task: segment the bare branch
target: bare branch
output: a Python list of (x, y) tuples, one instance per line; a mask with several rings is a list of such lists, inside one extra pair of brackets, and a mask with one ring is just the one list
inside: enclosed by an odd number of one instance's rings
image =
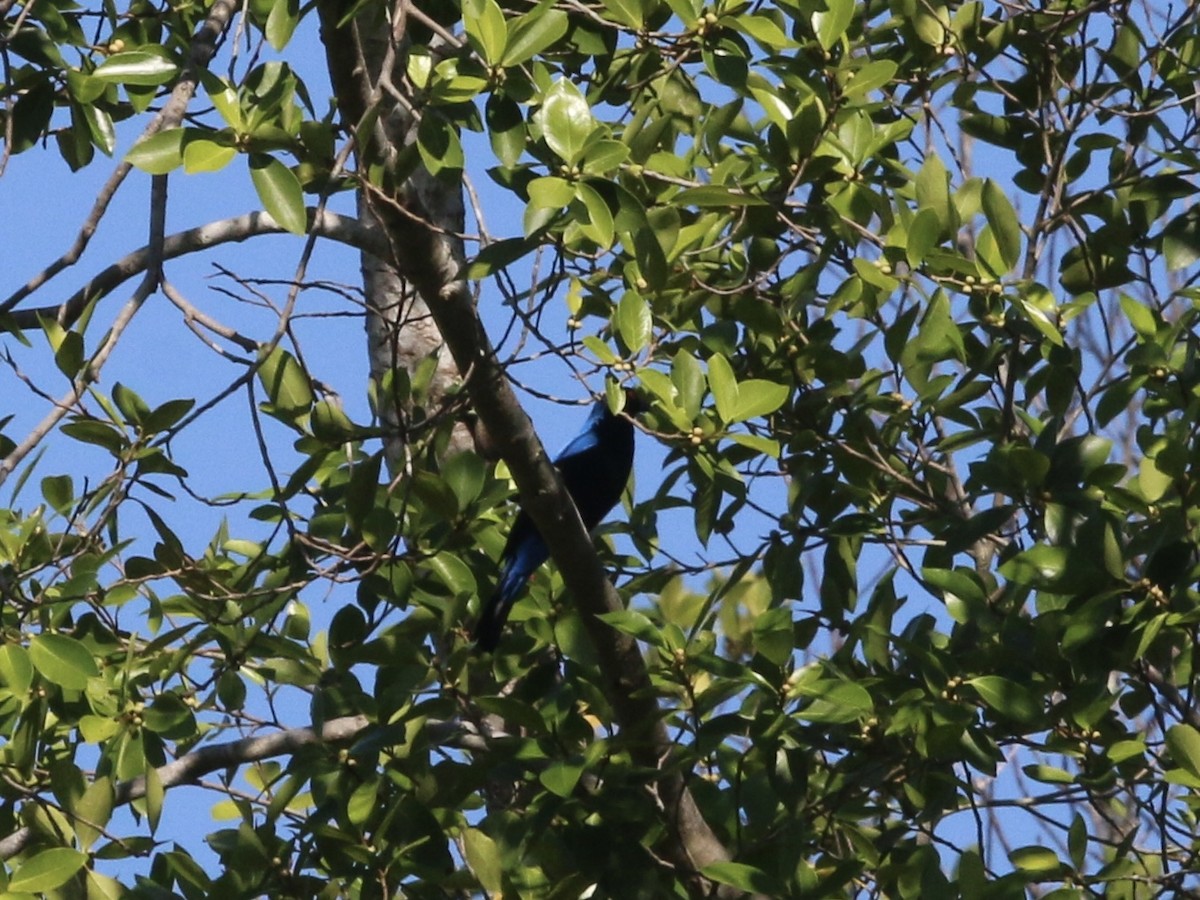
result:
[[(230, 0), (217, 0), (210, 9), (208, 17), (197, 31), (193, 39), (187, 71), (173, 90), (169, 100), (142, 133), (141, 140), (159, 131), (179, 124), (197, 85), (200, 71), (205, 68), (215, 53), (217, 42), (228, 26), (236, 7)], [(60, 272), (77, 262), (92, 238), (118, 189), (132, 169), (131, 163), (123, 162), (117, 166), (101, 190), (72, 246), (61, 256), (0, 304), (0, 313), (10, 311), (23, 299)]]
[[(10, 322), (24, 330), (40, 328), (40, 319), (55, 318), (65, 327), (70, 327), (94, 299), (108, 294), (125, 281), (145, 271), (151, 262), (150, 247), (144, 246), (120, 259), (94, 276), (81, 288), (59, 305), (18, 311), (11, 315)], [(210, 223), (168, 236), (163, 241), (162, 257), (165, 261), (227, 243), (241, 242), (260, 235), (283, 233), (284, 229), (267, 212), (253, 212), (241, 216)], [(385, 258), (389, 248), (380, 233), (369, 228), (357, 220), (327, 211), (317, 212), (309, 209), (309, 232)]]

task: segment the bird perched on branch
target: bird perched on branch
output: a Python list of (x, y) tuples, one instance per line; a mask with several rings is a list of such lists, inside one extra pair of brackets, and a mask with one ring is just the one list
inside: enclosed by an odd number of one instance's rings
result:
[[(581, 432), (571, 440), (553, 461), (586, 529), (591, 532), (620, 499), (631, 472), (634, 448), (634, 427), (627, 415), (613, 414), (602, 399), (593, 406)], [(549, 558), (548, 548), (529, 515), (523, 509), (517, 517), (501, 556), (502, 572), (495, 592), (483, 608), (472, 638), (481, 651), (494, 651), (511, 609), (531, 575)], [(625, 414), (634, 415), (642, 410), (640, 399), (633, 390), (626, 390)]]

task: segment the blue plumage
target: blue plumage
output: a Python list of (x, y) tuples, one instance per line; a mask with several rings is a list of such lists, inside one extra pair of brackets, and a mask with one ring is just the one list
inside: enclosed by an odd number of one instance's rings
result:
[[(582, 431), (566, 445), (554, 461), (588, 531), (592, 531), (619, 500), (630, 475), (634, 448), (634, 427), (626, 416), (612, 414), (603, 400), (593, 406)], [(548, 548), (528, 515), (522, 510), (516, 519), (501, 557), (502, 571), (496, 590), (481, 612), (472, 637), (481, 650), (491, 651), (497, 646), (505, 621), (528, 579), (549, 557)], [(637, 395), (627, 391), (626, 413), (637, 413)]]

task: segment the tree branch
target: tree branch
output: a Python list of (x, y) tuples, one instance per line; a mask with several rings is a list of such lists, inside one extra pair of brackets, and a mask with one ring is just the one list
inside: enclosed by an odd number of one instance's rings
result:
[[(207, 68), (209, 62), (215, 53), (218, 40), (227, 28), (237, 6), (229, 0), (217, 0), (210, 8), (207, 17), (197, 30), (191, 41), (188, 64), (182, 77), (173, 89), (167, 102), (142, 133), (139, 140), (143, 140), (156, 132), (179, 124), (198, 83), (200, 71)], [(72, 246), (61, 256), (0, 304), (0, 313), (7, 312), (23, 299), (60, 272), (77, 262), (91, 240), (117, 191), (132, 170), (131, 163), (122, 161), (114, 170), (100, 191)], [(6, 152), (11, 141), (6, 142)]]
[[(599, 656), (603, 688), (631, 752), (639, 764), (659, 771), (656, 787), (667, 818), (667, 859), (682, 873), (690, 873), (694, 894), (708, 896), (714, 887), (697, 874), (705, 865), (730, 859), (730, 854), (702, 818), (681, 772), (668, 765), (674, 751), (637, 641), (602, 622), (597, 616), (624, 608), (567, 491), (512, 390), (476, 310), (462, 261), (456, 259), (451, 237), (428, 224), (432, 215), (407, 184), (404, 195), (395, 198), (403, 213), (383, 202), (374, 208), (393, 249), (392, 263), (423, 297), (461, 373), (473, 405), (518, 486), (522, 505), (543, 535)], [(351, 128), (370, 111), (363, 102), (370, 92), (355, 64), (351, 26), (338, 26), (341, 9), (337, 2), (321, 2), (318, 7), (333, 86), (345, 124)]]
[[(60, 305), (18, 311), (10, 314), (8, 322), (23, 330), (38, 329), (42, 319), (56, 319), (64, 327), (69, 328), (93, 300), (111, 292), (128, 279), (146, 271), (152, 260), (151, 247), (143, 246), (102, 270)], [(241, 242), (255, 236), (278, 233), (286, 231), (268, 213), (260, 211), (210, 223), (168, 236), (163, 241), (162, 257), (164, 261), (232, 242)], [(389, 255), (389, 248), (381, 233), (365, 226), (358, 220), (323, 210), (319, 212), (309, 208), (309, 232), (385, 258)]]
[[(249, 737), (235, 741), (200, 748), (154, 770), (164, 789), (194, 782), (208, 773), (280, 755), (293, 754), (306, 745), (338, 742), (350, 740), (366, 729), (370, 723), (364, 716), (348, 716), (327, 721), (318, 733), (311, 728), (293, 728), (262, 736)], [(37, 835), (30, 827), (24, 827), (0, 840), (0, 860), (10, 858), (27, 847)], [(115, 790), (114, 806), (126, 805), (146, 795), (146, 780), (143, 775), (129, 781), (118, 784)]]

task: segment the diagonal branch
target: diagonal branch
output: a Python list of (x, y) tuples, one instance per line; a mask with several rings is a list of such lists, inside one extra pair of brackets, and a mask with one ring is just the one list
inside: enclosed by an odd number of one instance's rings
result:
[[(658, 772), (656, 787), (666, 816), (666, 856), (689, 882), (693, 895), (710, 895), (715, 888), (697, 873), (707, 865), (730, 859), (730, 854), (702, 817), (680, 769), (672, 765), (673, 749), (640, 649), (633, 638), (607, 626), (597, 616), (624, 609), (572, 501), (507, 380), (477, 312), (463, 262), (457, 257), (451, 235), (428, 224), (437, 217), (426, 205), (427, 198), (406, 185), (396, 201), (402, 213), (381, 202), (374, 208), (394, 251), (390, 261), (424, 300), (464, 380), (472, 404), (519, 488), (522, 506), (542, 533), (597, 651), (605, 693), (636, 762)], [(341, 22), (343, 10), (337, 0), (327, 0), (317, 5), (334, 91), (344, 123), (350, 128), (368, 119), (371, 90), (356, 64), (352, 26)]]

